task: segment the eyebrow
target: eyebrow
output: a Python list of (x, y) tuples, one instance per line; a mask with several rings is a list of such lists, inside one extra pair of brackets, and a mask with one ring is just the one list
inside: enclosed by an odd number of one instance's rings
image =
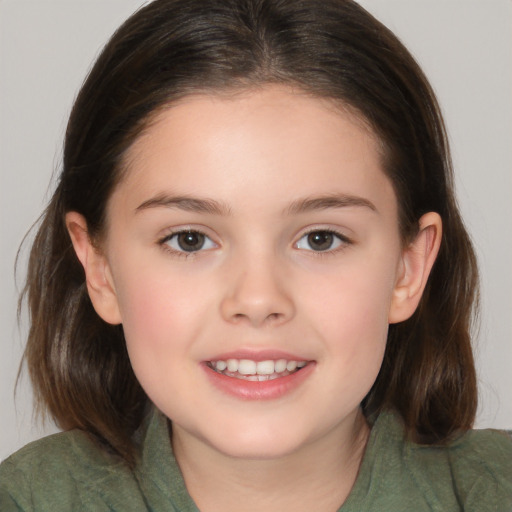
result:
[(216, 215), (228, 215), (232, 212), (229, 207), (215, 200), (203, 198), (196, 198), (184, 195), (178, 196), (172, 196), (161, 194), (143, 202), (136, 208), (136, 212), (158, 207), (175, 208), (190, 212), (205, 213)]
[[(161, 207), (168, 208), (175, 208), (190, 212), (203, 213), (222, 216), (230, 215), (232, 213), (230, 207), (213, 199), (201, 198), (197, 198), (184, 195), (176, 196), (170, 196), (163, 193), (143, 202), (136, 208), (136, 212), (143, 211), (148, 209)], [(300, 199), (293, 201), (284, 211), (284, 215), (291, 215), (310, 212), (312, 211), (352, 207), (362, 207), (370, 209), (372, 211), (379, 212), (372, 202), (364, 198), (356, 196), (343, 194), (334, 194)]]
[(373, 203), (367, 199), (357, 196), (342, 194), (332, 194), (323, 196), (300, 199), (295, 201), (286, 209), (285, 213), (290, 215), (295, 214), (305, 213), (317, 210), (322, 210), (352, 207), (360, 207), (367, 208), (377, 213), (379, 212)]

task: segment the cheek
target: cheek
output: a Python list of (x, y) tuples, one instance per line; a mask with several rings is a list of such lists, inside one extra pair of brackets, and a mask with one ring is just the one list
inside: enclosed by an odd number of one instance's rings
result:
[(135, 375), (149, 397), (155, 404), (170, 415), (179, 417), (181, 400), (190, 405), (196, 400), (194, 394), (183, 388), (183, 383), (188, 381), (195, 370), (194, 359), (189, 356), (199, 331), (198, 313), (204, 307), (198, 302), (200, 298), (193, 286), (182, 286), (179, 278), (153, 278), (152, 273), (143, 272), (130, 284), (131, 288), (123, 289), (122, 302), (123, 327), (130, 361)]
[(389, 312), (394, 289), (395, 273), (396, 266), (390, 260), (388, 264), (384, 262), (371, 261), (355, 265), (340, 266), (339, 270), (328, 275), (320, 282), (304, 282), (304, 288), (311, 292), (300, 294), (308, 299), (304, 309), (312, 312), (333, 336), (337, 333), (348, 337), (345, 341), (356, 343), (364, 340), (370, 344), (374, 338), (377, 343), (381, 343), (382, 337), (378, 333), (387, 332)]
[[(388, 257), (387, 259), (382, 258), (370, 259), (366, 262), (339, 268), (337, 272), (333, 273), (318, 286), (314, 287), (312, 283), (304, 283), (304, 289), (315, 290), (302, 305), (302, 310), (306, 312), (310, 322), (323, 342), (327, 361), (337, 367), (333, 371), (345, 376), (343, 383), (346, 391), (352, 390), (361, 392), (363, 397), (373, 383), (380, 369), (386, 345), (388, 329), (388, 316), (393, 293), (396, 261)], [(333, 380), (333, 387), (337, 385)]]
[(319, 315), (321, 322), (325, 347), (326, 364), (330, 369), (326, 393), (333, 396), (338, 396), (341, 411), (348, 404), (349, 408), (358, 406), (371, 389), (377, 377), (381, 367), (386, 346), (388, 330), (387, 310), (379, 300), (371, 286), (363, 287), (360, 282), (358, 287), (353, 287), (350, 293), (337, 295), (338, 300), (334, 300)]
[(120, 273), (116, 288), (129, 355), (135, 372), (156, 371), (162, 366), (164, 361), (167, 368), (174, 365), (178, 355), (185, 350), (193, 338), (198, 327), (198, 314), (203, 308), (204, 295), (191, 279), (169, 272), (154, 266), (137, 266), (137, 272), (128, 279), (123, 279), (124, 275)]

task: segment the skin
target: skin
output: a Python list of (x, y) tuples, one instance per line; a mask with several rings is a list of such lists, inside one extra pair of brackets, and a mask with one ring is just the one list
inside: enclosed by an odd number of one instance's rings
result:
[[(391, 183), (382, 170), (378, 141), (359, 119), (326, 102), (287, 88), (274, 86), (234, 95), (192, 96), (164, 111), (129, 151), (127, 173), (108, 202), (106, 234), (99, 251), (88, 241), (86, 221), (74, 211), (67, 214), (67, 224), (79, 259), (86, 270), (88, 289), (97, 312), (109, 323), (122, 323), (134, 372), (151, 399), (173, 422), (173, 446), (191, 495), (202, 511), (236, 510), (242, 502), (246, 511), (255, 510), (336, 510), (345, 500), (357, 476), (369, 430), (359, 405), (376, 379), (384, 353), (389, 323), (403, 321), (415, 311), (439, 247), (442, 226), (438, 215), (430, 212), (420, 219), (418, 237), (404, 248), (398, 228), (398, 203)], [(257, 354), (264, 350), (282, 350), (310, 363), (307, 377), (285, 394), (270, 400), (244, 400), (226, 393), (211, 383), (203, 363), (242, 350)], [(204, 249), (181, 253), (175, 233), (185, 229), (206, 234)], [(321, 251), (310, 245), (307, 234), (334, 230), (333, 246)], [(207, 205), (191, 201), (176, 203), (177, 196), (210, 201)]]

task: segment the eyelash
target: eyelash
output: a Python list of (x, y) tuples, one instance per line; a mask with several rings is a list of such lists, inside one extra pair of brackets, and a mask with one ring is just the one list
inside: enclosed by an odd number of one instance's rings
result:
[[(316, 257), (323, 257), (335, 254), (347, 248), (348, 246), (353, 244), (353, 241), (345, 235), (335, 230), (327, 228), (314, 228), (302, 234), (298, 241), (294, 245), (294, 247), (300, 250), (306, 250), (311, 253)], [(339, 242), (337, 246), (333, 248), (330, 247), (324, 250), (304, 249), (299, 246), (300, 241), (313, 234), (324, 234), (331, 235), (335, 240), (333, 243)]]
[[(205, 233), (198, 229), (181, 229), (167, 234), (162, 238), (158, 240), (158, 244), (166, 251), (170, 253), (174, 256), (186, 258), (195, 256), (199, 252), (213, 248), (218, 245)], [(200, 249), (188, 251), (182, 248), (180, 249), (172, 247), (169, 243), (174, 239), (178, 240), (179, 235), (199, 235), (200, 237), (204, 237), (204, 242)], [(204, 248), (204, 243), (213, 246), (211, 247)]]
[[(202, 230), (195, 229), (181, 229), (167, 234), (158, 240), (158, 244), (166, 251), (170, 253), (174, 256), (186, 258), (195, 256), (197, 253), (214, 248), (218, 245), (206, 234)], [(305, 250), (312, 253), (316, 257), (321, 257), (331, 255), (343, 250), (348, 246), (352, 244), (352, 240), (345, 235), (332, 229), (322, 229), (314, 228), (302, 234), (298, 241), (294, 244), (294, 248), (301, 250)], [(319, 234), (332, 236), (334, 240), (331, 242), (334, 244), (339, 243), (335, 248), (329, 247), (324, 250), (307, 249), (299, 246), (300, 241), (314, 234)], [(178, 240), (179, 235), (198, 235), (204, 238), (203, 244), (196, 250), (192, 250), (188, 251), (182, 248), (180, 249), (172, 247), (169, 242), (174, 239)], [(204, 243), (211, 246), (205, 249)]]

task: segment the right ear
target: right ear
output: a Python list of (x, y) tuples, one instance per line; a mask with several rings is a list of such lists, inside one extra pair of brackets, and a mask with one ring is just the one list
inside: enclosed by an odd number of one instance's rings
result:
[(76, 212), (67, 212), (65, 219), (66, 225), (76, 254), (84, 269), (86, 278), (86, 282), (88, 293), (95, 310), (102, 319), (108, 323), (113, 324), (119, 324), (122, 322), (118, 304), (117, 297), (109, 265), (106, 258), (91, 241), (88, 231), (87, 223), (84, 217), (80, 214)]

